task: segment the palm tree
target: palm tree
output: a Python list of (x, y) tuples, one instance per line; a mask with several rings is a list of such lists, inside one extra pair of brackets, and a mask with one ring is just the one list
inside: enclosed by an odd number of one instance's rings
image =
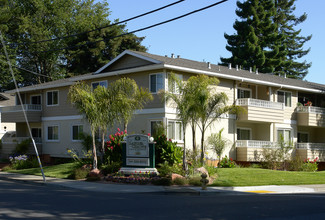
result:
[(145, 104), (153, 99), (153, 97), (148, 89), (140, 88), (138, 86), (134, 80), (129, 78), (121, 78), (111, 84), (111, 91), (113, 95), (113, 101), (116, 106), (115, 108), (119, 110), (118, 116), (118, 120), (122, 122), (124, 126), (124, 130), (127, 130), (127, 126), (132, 117), (135, 110), (142, 109)]
[(98, 113), (99, 112), (98, 105), (98, 101), (95, 97), (94, 93), (92, 92), (91, 87), (83, 83), (77, 82), (79, 83), (77, 83), (70, 87), (69, 91), (68, 96), (71, 102), (80, 112), (84, 114), (90, 125), (91, 129), (92, 138), (93, 146), (92, 153), (93, 151), (93, 169), (97, 169), (97, 156), (96, 149), (95, 134), (96, 130), (99, 126)]
[[(161, 91), (158, 93), (162, 94), (168, 104), (169, 104), (176, 108), (178, 118), (181, 122), (182, 124), (183, 138), (184, 147), (183, 154), (183, 169), (187, 171), (186, 156), (186, 127), (188, 123), (189, 123), (191, 118), (189, 113), (192, 105), (191, 104), (191, 98), (190, 91), (184, 82), (177, 78), (175, 74), (171, 73), (170, 75), (169, 73), (169, 84), (173, 84), (175, 83), (177, 87), (177, 92), (173, 91), (174, 90), (168, 91)], [(167, 102), (172, 101), (171, 104)]]

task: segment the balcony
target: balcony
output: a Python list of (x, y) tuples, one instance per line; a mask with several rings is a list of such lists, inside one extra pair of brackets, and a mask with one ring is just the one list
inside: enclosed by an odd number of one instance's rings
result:
[(268, 141), (250, 140), (237, 140), (236, 143), (236, 148), (237, 156), (236, 160), (238, 161), (251, 162), (257, 162), (261, 161), (261, 160), (263, 149), (268, 148), (276, 148), (277, 143)]
[[(25, 122), (25, 119), (23, 113), (22, 106), (20, 105), (15, 105), (17, 106), (13, 106), (1, 107), (0, 109), (2, 122)], [(27, 118), (29, 122), (40, 122), (41, 120), (42, 110), (42, 106), (40, 105), (24, 104), (23, 106), (25, 110)]]
[(296, 108), (297, 116), (297, 124), (301, 126), (310, 126), (325, 127), (325, 108), (310, 106), (300, 106)]
[(267, 101), (266, 100), (262, 100), (247, 98), (243, 98), (245, 99), (237, 99), (236, 101), (236, 105), (241, 106), (246, 110), (239, 115), (239, 120), (244, 121), (250, 121), (269, 122), (273, 122), (282, 123), (284, 119), (284, 105), (283, 103)]
[(325, 160), (325, 143), (297, 143), (297, 147), (296, 152), (297, 150), (297, 155), (303, 160), (307, 159), (308, 158), (312, 160), (316, 158), (317, 157), (319, 158), (319, 162), (324, 162)]

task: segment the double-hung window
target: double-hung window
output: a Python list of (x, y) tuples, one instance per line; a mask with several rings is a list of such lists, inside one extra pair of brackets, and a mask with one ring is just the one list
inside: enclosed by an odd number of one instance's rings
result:
[(238, 128), (237, 131), (237, 140), (251, 140), (251, 130), (249, 129), (242, 128)]
[(291, 94), (292, 96), (291, 92), (278, 91), (277, 94), (277, 102), (279, 102), (284, 103), (286, 107), (291, 107)]
[(48, 126), (47, 129), (47, 140), (50, 141), (58, 141), (59, 139), (59, 126), (55, 125), (53, 126)]
[(237, 97), (238, 99), (245, 98), (251, 98), (251, 90), (249, 89), (238, 88), (237, 91)]
[(283, 140), (285, 144), (289, 144), (291, 140), (291, 129), (278, 129), (277, 132), (277, 140), (279, 143)]
[(178, 141), (182, 141), (183, 139), (182, 123), (178, 121), (168, 121), (168, 129), (167, 127), (168, 138), (174, 140)]
[(58, 105), (59, 103), (58, 91), (50, 91), (48, 92), (47, 93), (47, 106), (51, 106)]
[(83, 132), (83, 125), (73, 125), (72, 128), (72, 140), (75, 141), (80, 141), (81, 139), (81, 135)]
[(153, 93), (157, 93), (159, 90), (164, 89), (165, 89), (164, 82), (164, 74), (162, 73), (158, 73), (160, 74), (151, 74), (150, 77), (150, 92)]
[[(177, 82), (170, 80), (168, 82), (168, 91), (175, 94), (179, 94), (179, 87), (177, 83)], [(176, 81), (177, 79), (180, 82), (182, 82), (183, 78), (183, 75), (179, 74), (175, 74)]]

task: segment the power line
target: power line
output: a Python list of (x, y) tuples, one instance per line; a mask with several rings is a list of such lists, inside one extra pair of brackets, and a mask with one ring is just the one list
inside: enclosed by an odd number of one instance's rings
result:
[(27, 69), (16, 66), (12, 66), (14, 67), (21, 70), (31, 73), (35, 75), (41, 76), (49, 78), (53, 80), (51, 76), (49, 76), (37, 73)]
[(220, 4), (229, 1), (227, 0), (223, 0), (207, 6), (190, 12), (174, 18), (152, 25), (142, 28), (129, 32), (112, 37), (105, 39), (94, 41), (88, 41), (82, 44), (72, 46), (61, 48), (44, 51), (35, 51), (38, 52), (51, 52), (55, 51), (72, 49), (77, 47), (86, 46), (84, 45), (94, 44), (102, 41), (106, 41), (120, 37), (136, 33), (137, 32), (143, 31), (158, 26), (174, 21), (193, 14), (210, 8), (216, 6)]
[(126, 19), (122, 21), (105, 26), (101, 27), (91, 30), (78, 33), (61, 37), (54, 38), (45, 40), (29, 42), (17, 43), (13, 43), (9, 44), (10, 46), (26, 44), (30, 44), (41, 43), (58, 40), (64, 39), (77, 36), (84, 34), (90, 33), (96, 31), (106, 28), (121, 24), (139, 18), (153, 13), (161, 10), (167, 8), (185, 1), (186, 0), (180, 0), (175, 2), (164, 6), (150, 11), (133, 17)]
[(12, 67), (7, 50), (6, 49), (5, 44), (1, 30), (0, 31), (0, 40), (3, 46), (4, 51), (9, 67), (10, 72), (15, 86), (18, 97), (21, 104), (22, 111), (26, 122), (30, 137), (31, 137), (32, 143), (34, 147), (35, 152), (38, 160), (39, 166), (40, 167), (43, 178), (43, 182), (46, 182), (46, 180), (41, 162), (36, 145), (35, 141), (32, 134), (30, 125), (28, 121), (27, 115), (22, 100), (18, 86), (14, 75)]

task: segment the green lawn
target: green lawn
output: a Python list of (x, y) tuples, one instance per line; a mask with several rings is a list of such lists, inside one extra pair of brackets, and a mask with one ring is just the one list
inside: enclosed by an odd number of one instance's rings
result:
[[(43, 167), (44, 172), (47, 177), (63, 178), (67, 178), (71, 173), (73, 169), (76, 165), (75, 163), (66, 163), (64, 164), (55, 165), (53, 166), (49, 166)], [(11, 170), (7, 172), (17, 173), (35, 175), (37, 175), (42, 176), (40, 168), (29, 168), (31, 169), (17, 170)]]
[(284, 171), (280, 171), (264, 169), (254, 168), (218, 168), (218, 178), (214, 181), (213, 186), (247, 186), (270, 185), (289, 185), (312, 184), (325, 184), (325, 171), (313, 172), (306, 172)]
[[(270, 185), (287, 185), (310, 184), (325, 184), (325, 171), (315, 172), (305, 172), (283, 171), (279, 171), (256, 168), (219, 168), (217, 173), (218, 177), (214, 182), (212, 186), (247, 186)], [(72, 171), (75, 166), (75, 163), (67, 163), (65, 164), (56, 165), (52, 166), (44, 167), (44, 172), (47, 177), (66, 178), (70, 175)], [(33, 169), (17, 170), (12, 170), (8, 172), (36, 175), (41, 175), (40, 168), (31, 168)]]

